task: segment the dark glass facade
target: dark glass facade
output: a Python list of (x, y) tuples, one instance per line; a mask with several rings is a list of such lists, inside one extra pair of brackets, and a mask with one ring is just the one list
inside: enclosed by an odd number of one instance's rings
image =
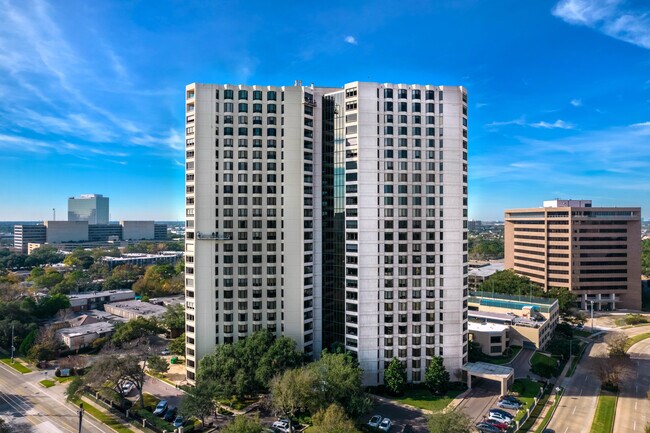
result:
[(345, 338), (345, 132), (344, 117), (342, 107), (344, 103), (344, 93), (340, 92), (323, 98), (323, 107), (323, 246), (323, 348), (330, 350), (334, 347), (344, 344)]

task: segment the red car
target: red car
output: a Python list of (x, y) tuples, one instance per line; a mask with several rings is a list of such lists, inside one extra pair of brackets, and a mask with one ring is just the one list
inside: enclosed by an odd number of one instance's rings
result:
[(485, 420), (484, 422), (494, 426), (503, 431), (507, 430), (509, 426), (508, 424), (493, 420), (487, 419), (489, 420)]

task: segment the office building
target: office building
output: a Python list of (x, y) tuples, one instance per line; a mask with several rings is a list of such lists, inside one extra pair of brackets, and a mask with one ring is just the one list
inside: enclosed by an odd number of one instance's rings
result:
[(641, 309), (640, 217), (641, 211), (639, 207), (593, 207), (590, 200), (546, 200), (542, 208), (505, 210), (505, 268), (513, 269), (517, 274), (525, 276), (545, 289), (552, 287), (564, 287), (577, 294), (581, 308), (591, 308), (609, 310), (620, 308)]
[(218, 344), (235, 341), (263, 328), (291, 337), (308, 356), (317, 357), (322, 349), (339, 343), (359, 359), (367, 385), (382, 383), (384, 366), (395, 356), (406, 362), (409, 381), (422, 382), (428, 359), (441, 354), (450, 372), (458, 371), (466, 360), (467, 320), (467, 108), (464, 88), (352, 82), (341, 88), (321, 88), (297, 83), (291, 87), (189, 84), (186, 89), (186, 291), (188, 380), (194, 380), (198, 361)]
[(46, 227), (41, 224), (36, 224), (30, 225), (28, 224), (14, 225), (14, 248), (15, 250), (24, 254), (28, 253), (28, 247), (30, 243), (34, 243), (41, 244), (46, 242)]
[[(492, 356), (502, 354), (503, 349), (502, 343), (506, 346), (515, 345), (533, 349), (543, 349), (550, 340), (559, 320), (559, 300), (522, 295), (521, 296), (477, 291), (471, 291), (468, 299), (469, 331), (471, 340), (479, 342), (484, 352)], [(487, 336), (495, 336), (503, 330), (502, 326), (506, 326), (505, 339), (494, 338), (493, 340)], [(499, 351), (489, 343), (496, 343), (502, 350)]]
[(503, 262), (496, 262), (470, 261), (469, 265), (468, 282), (468, 286), (469, 290), (478, 290), (484, 281), (496, 273), (505, 269), (505, 266)]
[(109, 224), (109, 198), (99, 194), (83, 194), (78, 197), (70, 197), (68, 200), (68, 221), (86, 221), (90, 224)]
[(72, 294), (67, 295), (70, 302), (70, 307), (74, 312), (93, 310), (101, 307), (108, 303), (120, 301), (126, 301), (135, 299), (135, 293), (131, 290), (109, 290), (111, 291), (106, 291)]

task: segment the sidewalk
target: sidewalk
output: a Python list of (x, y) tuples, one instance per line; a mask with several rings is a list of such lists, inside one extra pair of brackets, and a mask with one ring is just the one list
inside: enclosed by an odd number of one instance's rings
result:
[[(534, 433), (544, 421), (544, 419), (550, 409), (552, 408), (556, 398), (558, 398), (557, 394), (552, 389), (552, 394), (547, 400), (545, 405), (542, 409), (532, 426), (528, 430)], [(560, 376), (555, 380), (554, 385), (554, 389), (562, 384), (571, 366), (573, 358), (577, 355), (573, 355), (568, 361), (565, 366)]]
[[(107, 419), (100, 419), (93, 413), (89, 413), (87, 406), (86, 407), (86, 413), (94, 418), (99, 422), (114, 431), (118, 432), (119, 431), (112, 427), (127, 429), (135, 433), (149, 433), (126, 421), (119, 416), (110, 412), (110, 411), (101, 404), (94, 400), (84, 395), (81, 398), (85, 405), (88, 405), (108, 418), (110, 421), (106, 423)], [(92, 409), (89, 410), (94, 412)]]

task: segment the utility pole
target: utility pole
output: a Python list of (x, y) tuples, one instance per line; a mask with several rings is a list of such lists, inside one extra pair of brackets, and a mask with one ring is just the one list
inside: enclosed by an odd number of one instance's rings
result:
[(595, 301), (591, 300), (591, 331), (593, 334), (594, 330), (594, 302)]
[(79, 409), (78, 413), (79, 417), (79, 426), (78, 433), (82, 433), (82, 423), (84, 410), (83, 407), (83, 402), (79, 403)]
[(11, 343), (11, 362), (13, 365), (14, 361), (14, 352), (15, 348), (14, 343), (14, 331), (15, 325), (12, 324), (12, 328)]

